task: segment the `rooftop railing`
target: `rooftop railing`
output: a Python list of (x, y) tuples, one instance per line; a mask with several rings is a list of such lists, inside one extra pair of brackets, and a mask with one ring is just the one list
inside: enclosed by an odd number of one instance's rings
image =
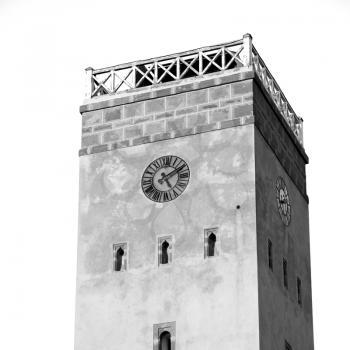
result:
[(296, 115), (277, 83), (252, 44), (252, 38), (250, 34), (245, 34), (242, 39), (217, 45), (205, 47), (179, 53), (146, 60), (132, 62), (100, 69), (87, 68), (87, 87), (86, 98), (93, 98), (105, 95), (111, 95), (132, 89), (142, 88), (195, 77), (202, 77), (207, 74), (238, 69), (242, 67), (252, 67), (284, 118), (299, 141), (303, 145), (303, 132), (302, 119)]

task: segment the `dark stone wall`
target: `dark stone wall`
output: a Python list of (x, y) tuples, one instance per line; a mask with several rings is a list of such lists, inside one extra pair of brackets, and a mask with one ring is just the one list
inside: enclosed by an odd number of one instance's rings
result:
[[(286, 348), (283, 342), (287, 341), (293, 349), (304, 350), (313, 350), (313, 334), (312, 311), (310, 254), (308, 205), (307, 201), (292, 177), (287, 171), (288, 167), (285, 166), (277, 155), (262, 135), (260, 131), (256, 126), (255, 131), (256, 198), (257, 242), (258, 265), (260, 350), (278, 350)], [(289, 225), (285, 226), (280, 217), (276, 199), (276, 180), (278, 176), (283, 177), (289, 193), (291, 204), (291, 220)], [(283, 258), (288, 260), (288, 289), (284, 287), (283, 270)], [(268, 239), (272, 241), (273, 261), (273, 271), (268, 267)], [(297, 278), (301, 279), (302, 305), (298, 305), (297, 292)], [(270, 138), (275, 140), (279, 147), (285, 147), (283, 135), (280, 141), (273, 132), (269, 132)], [(287, 155), (282, 158), (285, 164), (287, 159), (301, 162), (297, 155)], [(293, 148), (290, 152), (298, 152)]]
[(267, 143), (270, 147), (288, 175), (290, 177), (307, 201), (306, 183), (305, 164), (309, 162), (307, 156), (282, 116), (278, 111), (275, 105), (266, 91), (261, 88), (261, 84), (259, 80), (255, 78), (253, 86), (253, 108), (256, 126)]

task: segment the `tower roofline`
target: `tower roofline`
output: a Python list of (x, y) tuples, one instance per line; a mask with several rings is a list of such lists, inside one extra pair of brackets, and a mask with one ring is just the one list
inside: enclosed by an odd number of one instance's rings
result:
[[(80, 112), (101, 108), (99, 102), (127, 96), (133, 93), (137, 94), (157, 90), (161, 87), (167, 87), (184, 82), (195, 81), (242, 71), (250, 68), (260, 81), (263, 88), (267, 92), (301, 146), (303, 147), (303, 120), (296, 114), (276, 81), (252, 43), (252, 38), (251, 34), (245, 34), (242, 39), (229, 42), (195, 49), (149, 59), (130, 62), (104, 68), (94, 69), (90, 67), (86, 68), (86, 93), (84, 102)], [(127, 104), (134, 101), (125, 101)]]

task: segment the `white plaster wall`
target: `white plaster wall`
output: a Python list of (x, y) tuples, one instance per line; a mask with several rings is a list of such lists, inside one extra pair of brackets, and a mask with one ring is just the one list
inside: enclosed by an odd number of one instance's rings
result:
[[(259, 345), (256, 224), (255, 219), (255, 192), (254, 127), (249, 125), (132, 147), (81, 157), (80, 170), (80, 196), (76, 328), (76, 350), (140, 350), (153, 349), (153, 324), (176, 321), (176, 350), (202, 350), (215, 348), (243, 350), (258, 349)], [(143, 195), (140, 185), (140, 180), (144, 170), (151, 161), (165, 154), (171, 154), (183, 158), (189, 165), (191, 172), (190, 182), (184, 193), (174, 201), (163, 204), (154, 203)], [(174, 235), (173, 263), (168, 266), (157, 267), (157, 235)], [(204, 228), (219, 227), (219, 256), (206, 260), (203, 255), (203, 244)], [(127, 272), (113, 272), (112, 244), (128, 241), (129, 268)]]

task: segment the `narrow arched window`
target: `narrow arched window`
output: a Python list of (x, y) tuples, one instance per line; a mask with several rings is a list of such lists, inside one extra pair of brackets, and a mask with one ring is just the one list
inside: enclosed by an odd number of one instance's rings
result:
[(272, 269), (273, 271), (273, 249), (272, 242), (269, 238), (268, 240), (268, 265), (271, 271)]
[(122, 269), (123, 259), (124, 251), (121, 247), (117, 250), (116, 255), (116, 271), (120, 271)]
[(169, 262), (169, 257), (168, 253), (169, 243), (165, 240), (161, 245), (161, 264), (168, 264)]
[(173, 237), (169, 235), (170, 236), (166, 236), (158, 237), (158, 265), (164, 265), (171, 264), (172, 262), (172, 255), (173, 255), (172, 251), (174, 242), (173, 241)]
[(159, 339), (159, 350), (171, 350), (171, 335), (168, 331), (164, 331), (160, 334)]
[(208, 240), (208, 256), (210, 257), (215, 255), (215, 246), (216, 240), (216, 236), (213, 232), (209, 235)]
[(153, 350), (175, 350), (176, 344), (175, 346), (176, 332), (176, 322), (174, 321), (172, 322), (167, 322), (153, 325)]
[(288, 266), (287, 259), (283, 258), (283, 280), (284, 286), (287, 290), (288, 288)]
[(127, 244), (125, 243), (117, 243), (119, 244), (114, 244), (113, 248), (114, 264), (114, 271), (125, 271), (127, 268)]
[(204, 258), (206, 258), (213, 257), (218, 255), (217, 243), (218, 239), (218, 228), (212, 228), (208, 229), (204, 229)]

